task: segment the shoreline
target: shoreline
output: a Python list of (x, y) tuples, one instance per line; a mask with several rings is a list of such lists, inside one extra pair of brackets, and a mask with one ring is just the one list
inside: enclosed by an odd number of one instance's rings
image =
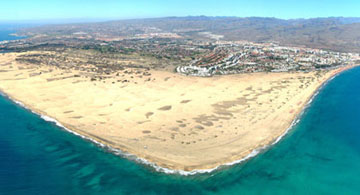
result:
[(317, 96), (319, 92), (326, 84), (337, 76), (341, 73), (352, 68), (357, 67), (357, 65), (352, 66), (348, 66), (342, 67), (338, 70), (331, 76), (327, 79), (317, 88), (306, 102), (307, 102), (295, 116), (290, 125), (280, 136), (276, 136), (270, 143), (263, 146), (258, 147), (252, 150), (249, 154), (244, 157), (237, 160), (222, 164), (210, 169), (196, 169), (189, 171), (174, 169), (166, 168), (156, 164), (129, 152), (125, 152), (120, 149), (117, 149), (108, 144), (104, 143), (89, 136), (83, 135), (75, 130), (72, 130), (72, 128), (68, 128), (66, 124), (60, 123), (56, 118), (50, 117), (43, 113), (42, 111), (32, 108), (3, 91), (2, 92), (3, 95), (8, 98), (15, 103), (21, 106), (39, 116), (44, 120), (55, 124), (65, 130), (86, 140), (90, 141), (103, 148), (111, 152), (116, 155), (132, 160), (140, 164), (148, 166), (159, 172), (163, 172), (167, 174), (193, 175), (198, 174), (209, 173), (219, 169), (221, 169), (221, 167), (230, 166), (241, 163), (252, 158), (260, 153), (264, 150), (274, 145), (280, 141), (285, 137), (288, 133), (301, 119), (301, 117), (305, 111), (311, 104), (313, 99)]

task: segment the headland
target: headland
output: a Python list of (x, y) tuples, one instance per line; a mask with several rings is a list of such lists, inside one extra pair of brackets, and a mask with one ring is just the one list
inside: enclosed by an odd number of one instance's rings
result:
[(92, 72), (84, 69), (65, 69), (48, 65), (29, 64), (17, 59), (23, 56), (50, 55), (52, 52), (30, 51), (23, 53), (8, 53), (0, 54), (0, 89), (13, 99), (20, 102), (30, 109), (37, 113), (54, 119), (70, 130), (110, 147), (136, 156), (165, 169), (182, 171), (207, 170), (251, 156), (253, 152), (277, 141), (288, 129), (320, 86), (337, 74), (353, 66), (343, 66), (306, 72), (263, 72), (205, 77), (190, 77), (168, 71), (146, 69), (136, 72), (120, 70), (95, 77)]

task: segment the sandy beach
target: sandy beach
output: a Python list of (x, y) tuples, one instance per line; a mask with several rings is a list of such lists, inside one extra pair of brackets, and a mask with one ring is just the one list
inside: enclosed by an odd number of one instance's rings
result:
[(99, 80), (92, 80), (90, 72), (77, 70), (66, 70), (43, 65), (20, 64), (14, 60), (19, 53), (0, 54), (0, 90), (14, 99), (21, 102), (29, 108), (40, 114), (52, 117), (71, 130), (109, 146), (137, 156), (164, 168), (189, 171), (214, 168), (220, 165), (244, 158), (254, 150), (272, 143), (288, 129), (292, 122), (302, 110), (317, 89), (332, 76), (350, 67), (324, 71), (316, 71), (308, 73), (260, 73), (217, 76), (207, 78), (189, 77), (166, 71), (159, 71), (149, 70), (150, 74), (143, 76), (121, 72), (110, 75), (103, 75), (107, 79)]

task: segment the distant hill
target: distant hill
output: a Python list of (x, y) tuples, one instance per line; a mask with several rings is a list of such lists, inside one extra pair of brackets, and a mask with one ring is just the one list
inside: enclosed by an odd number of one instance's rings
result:
[(185, 38), (193, 39), (210, 40), (212, 37), (205, 36), (200, 32), (208, 32), (217, 35), (223, 35), (222, 40), (244, 40), (256, 42), (278, 42), (283, 45), (302, 46), (346, 52), (360, 52), (360, 18), (354, 18), (332, 17), (328, 18), (296, 19), (286, 20), (274, 18), (251, 17), (247, 18), (231, 17), (217, 17), (195, 16), (187, 17), (170, 17), (164, 18), (142, 19), (124, 20), (95, 23), (60, 25), (50, 25), (34, 28), (24, 30), (23, 33), (27, 35), (41, 34), (56, 35), (70, 35), (77, 32), (85, 32), (91, 34), (101, 34), (105, 36), (132, 36), (139, 34), (166, 32), (176, 33)]

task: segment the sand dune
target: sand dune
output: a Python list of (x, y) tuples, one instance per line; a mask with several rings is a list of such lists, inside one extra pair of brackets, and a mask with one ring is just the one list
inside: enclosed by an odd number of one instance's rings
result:
[(150, 71), (150, 76), (138, 77), (128, 74), (118, 74), (110, 75), (107, 79), (92, 81), (86, 72), (71, 70), (61, 70), (53, 67), (19, 64), (15, 61), (16, 53), (0, 54), (0, 89), (12, 97), (20, 101), (36, 111), (57, 119), (65, 126), (83, 135), (88, 136), (98, 141), (146, 159), (159, 165), (171, 169), (188, 170), (213, 168), (219, 165), (243, 158), (256, 148), (267, 145), (275, 140), (284, 133), (318, 87), (333, 75), (341, 70), (304, 73), (261, 73), (221, 76), (206, 78), (188, 77), (169, 72), (155, 71)]

